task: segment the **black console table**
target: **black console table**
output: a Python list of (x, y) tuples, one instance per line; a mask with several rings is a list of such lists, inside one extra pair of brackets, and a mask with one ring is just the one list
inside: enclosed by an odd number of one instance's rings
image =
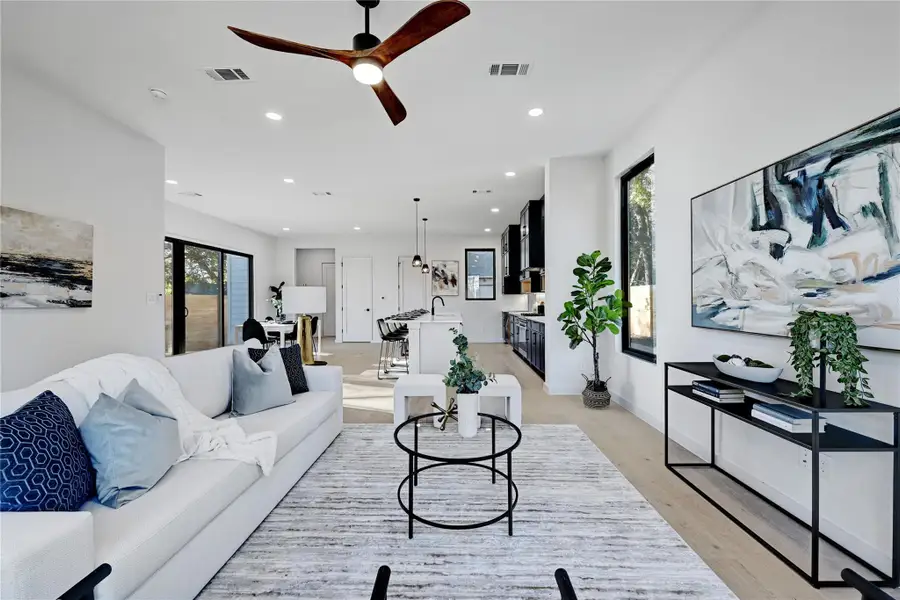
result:
[[(665, 466), (678, 477), (748, 534), (815, 587), (848, 587), (848, 582), (841, 580), (822, 580), (819, 574), (819, 544), (821, 539), (868, 569), (880, 579), (871, 580), (874, 585), (897, 587), (900, 582), (900, 541), (898, 523), (900, 512), (900, 497), (897, 487), (900, 470), (900, 407), (870, 401), (868, 407), (856, 408), (846, 407), (838, 392), (816, 390), (813, 399), (796, 398), (791, 395), (799, 389), (796, 383), (780, 379), (773, 383), (763, 384), (737, 379), (720, 373), (712, 362), (666, 362), (664, 372), (664, 402)], [(884, 573), (820, 532), (820, 482), (819, 457), (822, 452), (885, 452), (893, 454), (892, 485), (893, 492), (890, 526), (892, 530), (891, 575)], [(811, 517), (809, 525), (718, 466), (715, 453), (716, 411), (807, 449), (811, 451)], [(710, 468), (715, 470), (811, 532), (811, 560), (809, 572), (773, 546), (684, 475), (682, 469)], [(763, 398), (772, 399), (812, 412), (812, 433), (793, 433), (751, 417), (754, 398), (748, 397), (741, 403), (718, 403), (693, 393), (691, 385), (669, 385), (670, 368), (725, 384)], [(670, 391), (710, 408), (710, 462), (672, 463), (669, 458), (669, 395)], [(823, 432), (819, 433), (819, 423), (822, 413), (853, 414), (885, 414), (893, 418), (893, 443), (888, 443), (829, 423)]]

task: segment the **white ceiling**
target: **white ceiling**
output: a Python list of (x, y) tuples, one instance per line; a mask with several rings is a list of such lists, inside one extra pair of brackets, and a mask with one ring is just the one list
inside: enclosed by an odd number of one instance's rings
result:
[[(657, 102), (671, 85), (760, 6), (735, 2), (471, 2), (472, 15), (396, 60), (384, 74), (408, 111), (407, 120), (394, 128), (371, 90), (355, 81), (347, 68), (337, 62), (265, 51), (244, 42), (225, 29), (230, 25), (319, 46), (349, 49), (353, 35), (363, 29), (363, 11), (354, 1), (313, 2), (139, 2), (2, 2), (2, 60), (14, 60), (116, 119), (160, 142), (167, 150), (167, 176), (180, 184), (166, 187), (168, 200), (274, 235), (302, 232), (407, 231), (413, 219), (412, 196), (422, 197), (420, 216), (428, 216), (430, 232), (471, 234), (517, 222), (520, 206), (543, 193), (543, 166), (549, 157), (601, 152)], [(372, 12), (372, 32), (384, 39), (425, 3), (386, 0)], [(241, 67), (253, 78), (253, 83), (216, 84), (201, 71), (205, 67)], [(528, 62), (533, 66), (526, 77), (488, 77), (491, 62)], [(152, 86), (166, 90), (169, 99), (158, 102), (147, 92)], [(527, 110), (538, 105), (546, 111), (541, 118), (529, 118)], [(264, 118), (267, 110), (285, 115), (279, 123)], [(177, 191), (202, 192), (203, 198), (184, 198)], [(472, 189), (493, 189), (490, 196), (473, 196)], [(316, 190), (332, 191), (331, 198), (312, 197)]]

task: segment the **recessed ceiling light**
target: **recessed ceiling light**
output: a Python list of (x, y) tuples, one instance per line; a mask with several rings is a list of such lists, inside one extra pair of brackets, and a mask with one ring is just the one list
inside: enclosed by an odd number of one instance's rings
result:
[(509, 171), (505, 173), (505, 176), (509, 178), (517, 176), (516, 175), (516, 173), (512, 171)]
[(165, 183), (172, 185), (177, 185), (178, 183), (176, 180), (168, 179), (164, 181), (166, 182)]
[(533, 108), (528, 111), (529, 116), (536, 117), (541, 116), (544, 112), (542, 108), (535, 107), (537, 108)]
[(288, 227), (283, 227), (282, 230), (285, 231), (290, 231), (290, 228)]
[(487, 232), (491, 232), (491, 229), (489, 228), (485, 228), (484, 231)]
[(500, 211), (500, 209), (498, 208), (491, 208), (491, 212), (494, 213), (499, 213)]
[(284, 182), (289, 184), (293, 184), (294, 183), (294, 179), (290, 178), (284, 178)]
[(279, 114), (274, 112), (267, 112), (265, 115), (268, 119), (278, 121), (282, 120), (283, 116)]
[(353, 226), (355, 227), (353, 229), (357, 231), (361, 230), (361, 227), (357, 226)]

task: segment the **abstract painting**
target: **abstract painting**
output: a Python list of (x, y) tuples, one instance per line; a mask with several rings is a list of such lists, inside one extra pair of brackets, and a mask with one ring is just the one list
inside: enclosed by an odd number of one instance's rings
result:
[(436, 260), (432, 262), (431, 270), (432, 278), (432, 295), (453, 296), (459, 295), (459, 261), (454, 261)]
[(92, 306), (93, 248), (93, 225), (48, 216), (0, 205), (0, 308), (82, 308)]
[(799, 309), (851, 315), (858, 325), (861, 346), (900, 351), (900, 109), (822, 143), (692, 199), (692, 322), (693, 326), (783, 336)]

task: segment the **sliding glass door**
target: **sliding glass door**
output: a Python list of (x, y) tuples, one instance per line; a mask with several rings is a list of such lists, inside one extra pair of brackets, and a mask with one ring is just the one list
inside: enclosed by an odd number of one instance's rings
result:
[(166, 237), (165, 244), (166, 334), (166, 355), (205, 350), (241, 342), (240, 326), (252, 313), (252, 256)]

